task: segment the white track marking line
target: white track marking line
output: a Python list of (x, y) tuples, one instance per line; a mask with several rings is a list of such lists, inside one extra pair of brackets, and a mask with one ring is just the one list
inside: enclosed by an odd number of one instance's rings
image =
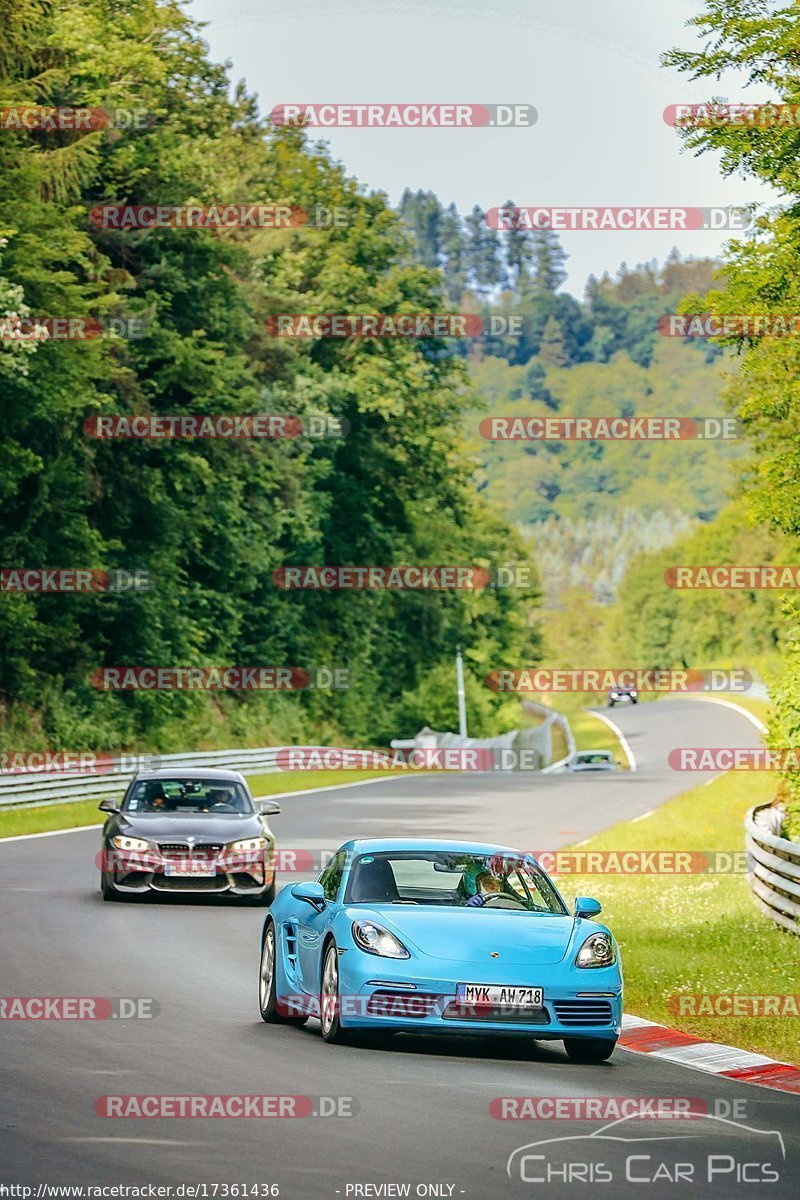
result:
[(7, 843), (44, 837), (68, 834), (103, 828), (103, 824), (92, 824), (94, 825), (77, 826), (63, 829), (20, 835), (16, 835), (0, 838), (0, 846)]
[(689, 699), (715, 703), (724, 706), (737, 712), (753, 724), (762, 734), (766, 732), (766, 726), (761, 720), (748, 710), (741, 706), (733, 702), (714, 696), (701, 695), (693, 694), (695, 695), (680, 697), (683, 699)]
[(591, 714), (605, 723), (617, 736), (628, 761), (630, 772), (636, 772), (637, 768), (636, 760), (630, 747), (624, 735), (617, 725), (604, 714), (594, 710), (589, 710)]
[[(326, 792), (348, 788), (364, 786), (418, 777), (407, 774), (402, 774), (357, 781), (335, 785), (327, 785), (316, 788), (300, 789), (282, 793), (275, 793), (261, 797), (253, 797), (254, 801), (287, 799), (293, 796)], [(92, 824), (64, 829), (4, 837), (0, 837), (0, 846), (10, 842), (72, 833), (104, 828), (102, 824)]]

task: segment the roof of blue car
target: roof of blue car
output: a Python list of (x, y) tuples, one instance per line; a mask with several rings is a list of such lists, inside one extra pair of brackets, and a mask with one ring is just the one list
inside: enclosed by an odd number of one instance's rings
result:
[(343, 845), (343, 849), (352, 850), (357, 853), (400, 851), (415, 851), (420, 850), (465, 853), (477, 855), (485, 854), (490, 855), (501, 854), (517, 856), (523, 853), (520, 849), (491, 843), (464, 841), (457, 839), (430, 839), (406, 837), (394, 838), (366, 838), (352, 839)]

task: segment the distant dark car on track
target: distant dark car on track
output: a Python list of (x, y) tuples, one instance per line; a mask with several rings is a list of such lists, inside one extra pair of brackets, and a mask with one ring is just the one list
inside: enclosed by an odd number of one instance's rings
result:
[(617, 687), (610, 690), (608, 696), (608, 707), (613, 707), (617, 704), (636, 704), (638, 700), (638, 690), (634, 688)]
[(254, 801), (244, 777), (236, 771), (212, 769), (162, 770), (137, 773), (120, 803), (106, 799), (98, 807), (109, 815), (103, 828), (100, 866), (102, 895), (105, 900), (146, 893), (191, 893), (237, 897), (250, 904), (269, 905), (275, 896), (273, 849), (276, 842), (266, 818), (281, 811), (274, 801)]

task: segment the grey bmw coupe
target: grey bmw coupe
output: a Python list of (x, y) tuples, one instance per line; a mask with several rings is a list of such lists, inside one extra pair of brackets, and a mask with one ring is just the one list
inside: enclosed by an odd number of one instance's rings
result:
[(162, 770), (137, 773), (120, 802), (105, 799), (98, 808), (109, 815), (103, 829), (100, 860), (101, 892), (105, 901), (148, 892), (215, 894), (242, 898), (244, 903), (268, 906), (276, 895), (273, 852), (275, 840), (266, 818), (281, 811), (276, 801), (254, 801), (244, 777), (236, 771), (214, 769)]

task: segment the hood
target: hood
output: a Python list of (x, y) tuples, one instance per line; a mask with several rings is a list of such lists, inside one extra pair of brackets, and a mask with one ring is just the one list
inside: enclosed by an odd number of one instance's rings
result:
[(270, 835), (265, 821), (256, 814), (188, 815), (184, 813), (150, 814), (130, 814), (122, 812), (117, 819), (118, 832), (158, 842), (178, 842), (192, 839), (196, 843), (223, 843), (251, 837)]
[(499, 964), (546, 965), (560, 962), (570, 948), (575, 923), (571, 915), (534, 914), (517, 911), (459, 907), (448, 908), (442, 907), (431, 908), (390, 905), (349, 906), (347, 912), (351, 920), (370, 919), (389, 928), (411, 951), (415, 949), (425, 955), (447, 961), (472, 962), (485, 966), (493, 952), (499, 954)]

